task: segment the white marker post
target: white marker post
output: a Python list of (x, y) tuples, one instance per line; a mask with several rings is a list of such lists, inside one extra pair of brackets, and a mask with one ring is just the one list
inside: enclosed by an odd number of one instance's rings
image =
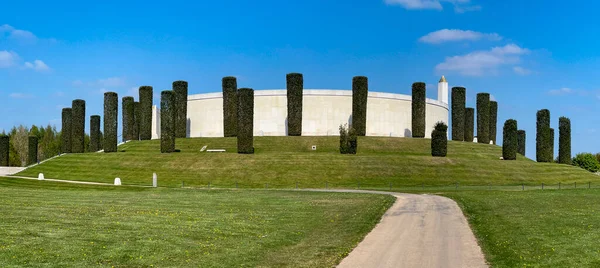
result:
[(155, 173), (153, 173), (153, 187), (157, 187), (157, 174)]

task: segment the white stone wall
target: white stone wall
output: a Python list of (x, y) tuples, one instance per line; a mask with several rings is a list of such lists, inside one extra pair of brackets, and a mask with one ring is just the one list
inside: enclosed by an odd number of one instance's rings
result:
[[(303, 99), (303, 130), (302, 135), (309, 136), (339, 135), (339, 125), (351, 122), (352, 102), (352, 92), (348, 90), (311, 90), (305, 89)], [(411, 96), (398, 94), (374, 92), (369, 92), (367, 104), (367, 136), (376, 136), (411, 137)], [(256, 90), (255, 94), (254, 115), (254, 136), (287, 136), (287, 95), (285, 90)], [(223, 137), (223, 106), (222, 93), (213, 93), (192, 95), (188, 96), (189, 137)], [(426, 137), (430, 137), (433, 126), (436, 122), (441, 121), (448, 123), (448, 104), (437, 100), (427, 99), (426, 112)], [(153, 109), (153, 139), (159, 138), (160, 130), (159, 111)]]

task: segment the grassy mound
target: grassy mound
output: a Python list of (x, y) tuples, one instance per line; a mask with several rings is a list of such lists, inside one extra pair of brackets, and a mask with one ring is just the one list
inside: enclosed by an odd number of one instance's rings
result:
[(376, 224), (395, 199), (391, 196), (379, 195), (250, 190), (197, 190), (183, 189), (86, 186), (0, 178), (0, 209), (2, 216), (0, 234), (0, 258), (3, 267), (91, 267), (95, 266), (124, 267), (332, 267), (341, 261)]
[[(255, 137), (254, 142), (256, 151), (254, 155), (240, 155), (236, 153), (236, 138), (207, 138), (177, 139), (176, 146), (181, 152), (161, 155), (159, 141), (135, 141), (120, 146), (118, 153), (102, 153), (68, 154), (23, 171), (18, 175), (35, 177), (42, 172), (47, 178), (91, 181), (112, 183), (115, 177), (120, 177), (124, 184), (150, 185), (153, 171), (159, 175), (159, 186), (181, 187), (182, 182), (187, 186), (208, 187), (209, 182), (212, 187), (232, 188), (237, 187), (270, 188), (294, 188), (296, 184), (301, 188), (357, 188), (387, 189), (391, 183), (393, 188), (404, 186), (430, 186), (453, 185), (457, 182), (462, 185), (534, 185), (578, 182), (582, 184), (598, 182), (600, 178), (586, 171), (572, 166), (549, 163), (537, 163), (521, 156), (515, 161), (498, 160), (502, 155), (501, 147), (491, 145), (448, 141), (448, 158), (431, 158), (430, 139), (391, 138), (387, 137), (358, 137), (358, 155), (340, 155), (338, 149), (339, 137)], [(199, 152), (205, 144), (209, 149), (227, 149), (225, 153)], [(312, 145), (318, 146), (316, 151), (311, 150)]]

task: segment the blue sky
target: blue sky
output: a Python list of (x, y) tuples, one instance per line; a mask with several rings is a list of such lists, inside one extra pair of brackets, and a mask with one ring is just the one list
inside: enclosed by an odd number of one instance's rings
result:
[(600, 4), (589, 1), (568, 1), (515, 0), (495, 1), (473, 0), (365, 0), (343, 1), (314, 0), (296, 1), (171, 1), (160, 3), (141, 1), (105, 1), (98, 3), (75, 1), (9, 1), (0, 10), (0, 115), (0, 130), (19, 124), (55, 124), (60, 129), (60, 111), (78, 97), (87, 101), (87, 115), (102, 114), (103, 91), (117, 91), (119, 96), (134, 95), (139, 85), (153, 85), (155, 93), (171, 87), (171, 82), (180, 79), (190, 82), (190, 94), (220, 91), (221, 76), (237, 75), (239, 86), (260, 89), (285, 88), (285, 73), (300, 72), (304, 74), (306, 88), (350, 89), (352, 76), (365, 75), (369, 77), (371, 91), (410, 94), (410, 85), (417, 80), (428, 83), (428, 97), (436, 98), (436, 84), (443, 73), (451, 86), (467, 87), (468, 106), (474, 107), (476, 92), (490, 92), (499, 103), (499, 138), (503, 122), (510, 118), (518, 119), (519, 129), (526, 129), (528, 136), (527, 156), (535, 157), (535, 112), (543, 108), (551, 109), (552, 127), (558, 129), (558, 116), (571, 117), (573, 130), (573, 152), (600, 151), (599, 133), (600, 71), (600, 36), (596, 12)]

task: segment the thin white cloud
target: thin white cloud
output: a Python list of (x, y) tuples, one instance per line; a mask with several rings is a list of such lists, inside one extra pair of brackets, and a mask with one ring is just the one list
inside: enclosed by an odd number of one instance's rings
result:
[(517, 66), (513, 67), (513, 70), (516, 74), (524, 76), (531, 74), (532, 72), (531, 70), (524, 68), (520, 66)]
[(25, 66), (26, 69), (32, 69), (36, 71), (41, 72), (49, 71), (50, 69), (43, 61), (39, 60), (35, 60), (33, 63), (29, 62), (25, 62), (24, 66)]
[(481, 6), (475, 5), (470, 5), (470, 0), (383, 0), (388, 5), (398, 5), (408, 10), (444, 10), (442, 2), (451, 3), (454, 7), (454, 11), (457, 13), (463, 13), (469, 11), (476, 11), (481, 10)]
[(514, 44), (509, 44), (502, 47), (495, 47), (487, 51), (475, 51), (464, 55), (447, 57), (444, 62), (440, 63), (435, 67), (437, 71), (453, 71), (466, 76), (481, 76), (487, 74), (494, 74), (498, 72), (498, 68), (505, 65), (514, 65), (520, 63), (522, 55), (529, 53), (529, 50), (520, 47)]
[(14, 66), (19, 59), (18, 55), (14, 52), (13, 51), (9, 51), (3, 50), (4, 51), (0, 51), (0, 68), (8, 68)]
[(565, 87), (558, 89), (556, 89), (548, 91), (548, 94), (553, 95), (566, 95), (571, 94), (575, 92), (573, 89)]
[(109, 78), (104, 79), (100, 79), (95, 83), (100, 86), (109, 88), (120, 87), (125, 86), (125, 80), (124, 78), (116, 77), (111, 77)]
[(20, 93), (12, 93), (8, 95), (10, 96), (9, 97), (17, 99), (31, 98), (34, 96), (30, 94)]
[(432, 44), (439, 44), (447, 42), (468, 41), (477, 41), (483, 39), (494, 41), (497, 41), (503, 39), (500, 35), (496, 33), (483, 33), (469, 30), (451, 29), (442, 29), (428, 34), (419, 38), (420, 42)]
[(5, 25), (0, 26), (0, 32), (7, 33), (8, 33), (8, 38), (11, 39), (23, 42), (32, 43), (38, 42), (38, 38), (32, 32), (20, 29), (17, 29), (7, 24), (3, 24)]

